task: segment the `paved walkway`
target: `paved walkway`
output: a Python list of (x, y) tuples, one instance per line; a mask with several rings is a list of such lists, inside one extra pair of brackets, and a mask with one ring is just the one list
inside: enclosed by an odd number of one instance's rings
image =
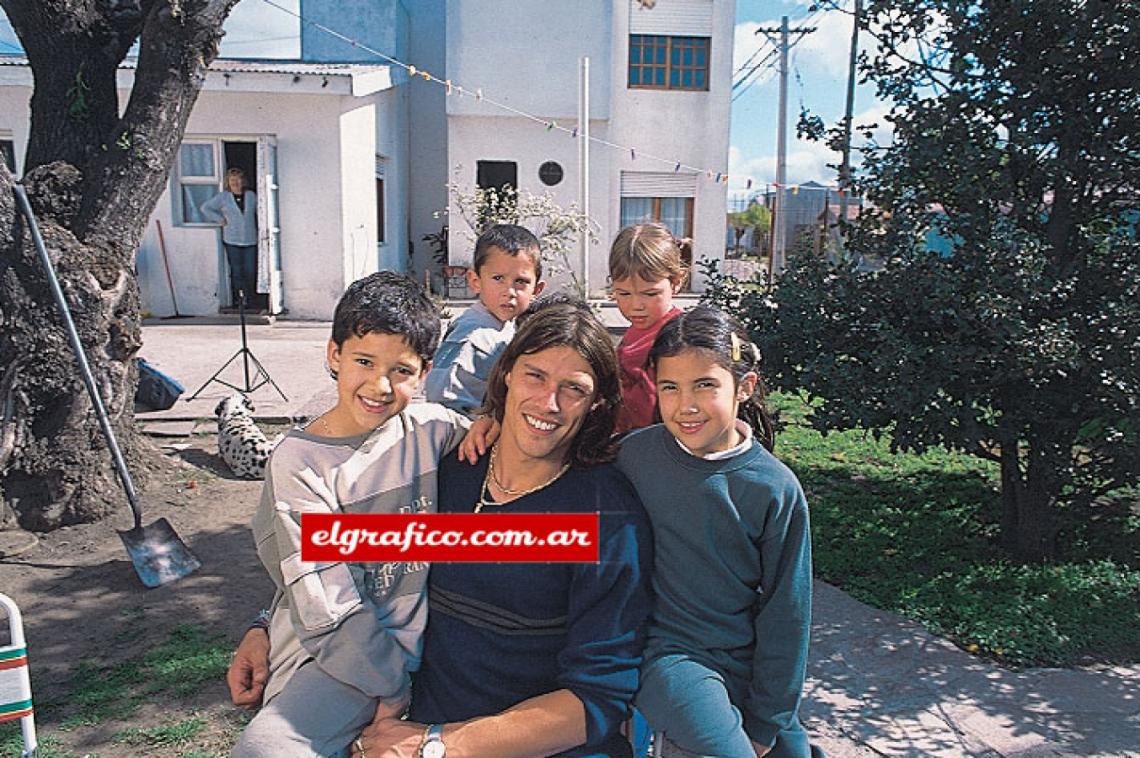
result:
[[(1014, 672), (993, 666), (924, 631), (916, 624), (858, 602), (836, 588), (816, 582), (811, 662), (802, 714), (813, 739), (833, 758), (865, 756), (1140, 756), (1140, 667), (1093, 670), (1038, 669)], [(322, 368), (329, 324), (281, 321), (248, 326), (248, 345), (289, 400), (282, 400), (268, 384), (251, 394), (259, 418), (283, 420), (315, 416), (335, 403), (334, 385)], [(186, 385), (188, 397), (241, 347), (239, 326), (233, 323), (190, 319), (148, 322), (143, 328), (143, 357)], [(180, 401), (169, 411), (137, 414), (144, 424), (212, 417), (214, 405), (233, 390), (213, 382), (193, 401)], [(243, 368), (238, 361), (222, 376), (234, 384), (244, 383)]]

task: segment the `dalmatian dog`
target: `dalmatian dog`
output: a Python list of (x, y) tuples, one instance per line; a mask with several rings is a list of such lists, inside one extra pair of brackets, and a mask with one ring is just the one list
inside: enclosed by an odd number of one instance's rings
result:
[(267, 458), (280, 439), (282, 434), (269, 441), (252, 418), (253, 405), (246, 396), (239, 392), (222, 400), (215, 408), (218, 426), (218, 446), (221, 457), (236, 476), (249, 479), (264, 479)]

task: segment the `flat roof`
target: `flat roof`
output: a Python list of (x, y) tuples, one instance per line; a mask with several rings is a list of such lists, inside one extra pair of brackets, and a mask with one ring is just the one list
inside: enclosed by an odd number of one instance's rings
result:
[[(363, 96), (393, 87), (391, 68), (388, 64), (318, 63), (288, 60), (254, 60), (217, 58), (208, 67), (204, 90), (264, 91), (289, 91), (310, 94), (345, 94)], [(32, 86), (31, 70), (27, 57), (15, 55), (0, 55), (0, 65), (20, 72), (15, 76), (0, 76), (0, 84)], [(119, 64), (119, 87), (130, 88), (133, 84), (134, 72), (137, 68), (137, 58), (129, 57)]]

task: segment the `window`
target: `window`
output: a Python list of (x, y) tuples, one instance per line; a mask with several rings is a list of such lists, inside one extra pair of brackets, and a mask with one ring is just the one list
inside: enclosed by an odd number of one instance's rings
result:
[[(488, 203), (481, 207), (477, 222), (482, 229), (491, 219), (496, 219), (500, 222), (507, 222), (503, 212), (504, 200), (515, 197), (518, 186), (518, 174), (517, 163), (512, 161), (477, 161), (477, 171), (476, 184), (478, 188), (485, 190), (495, 190), (493, 199), (488, 198)], [(513, 222), (517, 219), (509, 219)]]
[(174, 195), (175, 215), (176, 222), (182, 225), (212, 225), (201, 213), (200, 206), (218, 192), (221, 184), (216, 142), (184, 142), (180, 147), (176, 170), (176, 191)]
[(3, 160), (9, 171), (14, 175), (16, 171), (15, 164), (15, 157), (14, 142), (10, 139), (0, 138), (0, 160)]
[(709, 78), (710, 38), (704, 37), (630, 34), (628, 86), (632, 88), (641, 88), (707, 91)]
[(621, 227), (648, 221), (655, 221), (664, 224), (678, 237), (692, 237), (694, 199), (690, 197), (621, 197)]
[[(621, 227), (648, 221), (654, 221), (664, 224), (677, 238), (693, 238), (693, 219), (694, 199), (690, 197), (622, 197), (620, 209)], [(681, 250), (682, 263), (688, 270), (692, 271), (692, 245), (682, 245)], [(691, 285), (691, 279), (685, 283), (684, 290), (688, 291)]]
[(477, 161), (477, 171), (476, 184), (481, 189), (508, 190), (513, 191), (518, 188), (517, 169), (517, 163), (510, 161)]

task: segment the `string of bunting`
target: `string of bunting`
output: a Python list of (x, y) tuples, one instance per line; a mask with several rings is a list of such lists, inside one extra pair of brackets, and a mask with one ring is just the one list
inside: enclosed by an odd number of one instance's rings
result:
[[(473, 97), (478, 101), (536, 123), (543, 126), (547, 132), (562, 132), (575, 139), (580, 136), (577, 127), (569, 127), (558, 124), (555, 120), (542, 118), (485, 95), (482, 88), (463, 87), (449, 79), (442, 79), (427, 71), (383, 53), (285, 7), (272, 0), (261, 0), (266, 4), (296, 18), (302, 23), (310, 26), (406, 71), (410, 79), (418, 78), (443, 86), (447, 96), (454, 94), (461, 98), (467, 96)], [(642, 151), (632, 146), (622, 145), (591, 135), (587, 138), (592, 142), (613, 149), (628, 153), (631, 159), (652, 161), (672, 167), (674, 173), (679, 173), (682, 169), (698, 174), (703, 174), (712, 181), (727, 184), (731, 178), (746, 179), (746, 189), (751, 189), (753, 185), (752, 177), (735, 176), (725, 173), (689, 165), (684, 162)]]

